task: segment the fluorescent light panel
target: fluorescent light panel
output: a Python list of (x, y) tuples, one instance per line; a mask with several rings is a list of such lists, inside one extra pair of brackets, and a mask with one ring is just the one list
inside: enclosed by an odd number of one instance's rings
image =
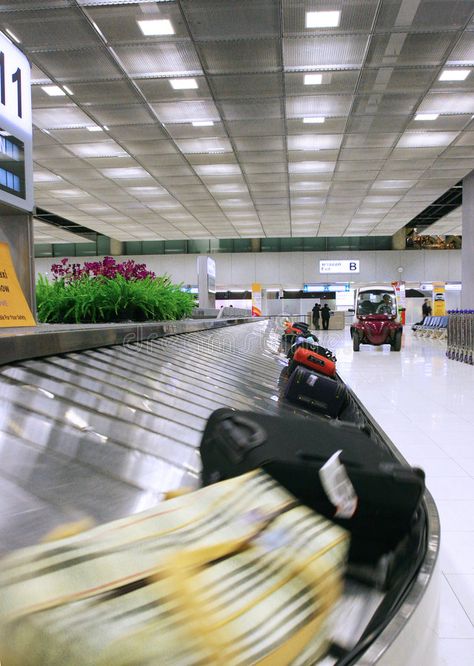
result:
[(325, 122), (325, 118), (323, 117), (307, 117), (303, 118), (303, 123), (306, 124), (321, 124)]
[(161, 20), (138, 20), (137, 22), (142, 32), (146, 36), (169, 35), (176, 34), (170, 20), (166, 19)]
[(195, 78), (179, 78), (177, 79), (170, 79), (169, 81), (172, 88), (176, 90), (194, 89), (198, 89), (198, 84)]
[(426, 121), (435, 120), (438, 118), (439, 114), (431, 113), (420, 113), (415, 115), (415, 120), (420, 121)]
[(10, 29), (6, 28), (5, 31), (15, 42), (19, 44), (20, 42), (20, 40)]
[(90, 132), (102, 132), (103, 130), (103, 128), (99, 126), (95, 125), (91, 125), (93, 126), (87, 126), (86, 129)]
[(53, 85), (47, 85), (45, 86), (41, 86), (42, 90), (48, 94), (50, 96), (65, 96), (66, 94), (59, 86)]
[(67, 86), (63, 86), (64, 91), (69, 94), (72, 95), (73, 95), (73, 94), (72, 90), (68, 87)]
[(204, 127), (213, 126), (215, 122), (211, 121), (193, 121), (192, 124), (195, 127)]
[(340, 23), (340, 11), (308, 11), (306, 14), (306, 28), (321, 28), (338, 27)]
[(322, 74), (305, 74), (304, 79), (304, 85), (321, 85), (322, 83)]
[(464, 81), (469, 75), (472, 69), (446, 69), (442, 71), (442, 72), (438, 80), (443, 81)]

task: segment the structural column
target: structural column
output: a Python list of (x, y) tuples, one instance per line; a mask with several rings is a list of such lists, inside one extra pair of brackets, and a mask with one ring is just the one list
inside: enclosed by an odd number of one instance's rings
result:
[(403, 226), (400, 230), (395, 233), (392, 237), (392, 250), (406, 250), (406, 230)]
[(119, 256), (123, 254), (123, 243), (120, 241), (113, 238), (110, 238), (110, 254), (113, 256)]
[(462, 214), (462, 280), (461, 307), (464, 309), (474, 309), (474, 170), (463, 179)]

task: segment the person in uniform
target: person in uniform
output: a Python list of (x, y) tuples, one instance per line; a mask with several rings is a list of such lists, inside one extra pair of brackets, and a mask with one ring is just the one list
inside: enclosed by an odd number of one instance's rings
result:
[(321, 310), (321, 316), (322, 320), (323, 330), (328, 330), (329, 326), (329, 321), (331, 312), (327, 303), (326, 303)]
[(432, 312), (432, 309), (428, 299), (425, 299), (423, 304), (422, 307), (422, 316), (423, 320), (426, 317), (431, 316)]
[(319, 323), (321, 307), (319, 303), (315, 303), (314, 307), (312, 309), (312, 315), (313, 325), (316, 330), (319, 330), (320, 326)]
[(393, 308), (393, 304), (392, 299), (389, 294), (384, 294), (381, 302), (377, 308), (377, 314), (392, 314)]

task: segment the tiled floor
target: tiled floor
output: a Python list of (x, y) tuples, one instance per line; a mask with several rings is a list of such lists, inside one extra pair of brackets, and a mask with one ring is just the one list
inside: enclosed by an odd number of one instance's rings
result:
[(406, 332), (401, 353), (391, 353), (389, 347), (377, 348), (362, 345), (359, 353), (353, 353), (349, 332), (318, 332), (322, 344), (337, 350), (338, 372), (352, 388), (408, 461), (424, 468), (427, 476), (427, 485), (435, 499), (441, 519), (441, 604), (438, 634), (441, 666), (474, 666), (474, 367), (446, 359), (443, 344), (415, 338), (410, 330)]

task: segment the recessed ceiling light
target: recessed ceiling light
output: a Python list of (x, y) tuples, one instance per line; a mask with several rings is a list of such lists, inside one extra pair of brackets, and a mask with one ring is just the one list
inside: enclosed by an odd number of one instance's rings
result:
[(95, 125), (91, 125), (93, 126), (87, 126), (86, 129), (90, 132), (101, 132), (103, 131), (102, 127)]
[(317, 28), (338, 27), (340, 22), (340, 11), (310, 11), (306, 13), (306, 28)]
[(63, 90), (67, 93), (71, 95), (73, 95), (73, 94), (72, 90), (68, 87), (67, 86), (63, 86)]
[(303, 119), (303, 123), (306, 124), (321, 124), (325, 122), (325, 117), (306, 117), (304, 118)]
[(195, 78), (180, 78), (178, 79), (170, 79), (169, 81), (172, 88), (177, 90), (190, 89), (198, 89), (198, 84)]
[(438, 80), (443, 81), (464, 81), (469, 75), (471, 71), (470, 69), (446, 69), (442, 71), (442, 72)]
[(19, 44), (20, 43), (20, 39), (10, 30), (7, 28), (6, 27), (5, 31), (15, 42)]
[(193, 121), (192, 124), (195, 127), (202, 127), (213, 126), (215, 122), (211, 121)]
[(304, 85), (321, 85), (322, 83), (322, 74), (305, 74), (304, 79)]
[(175, 34), (174, 28), (171, 23), (167, 18), (163, 20), (138, 20), (137, 22), (142, 32), (145, 36), (168, 35)]
[(438, 118), (439, 114), (431, 113), (421, 113), (415, 115), (415, 120), (420, 121), (424, 121), (435, 120)]
[(59, 86), (53, 85), (47, 85), (45, 86), (41, 86), (42, 90), (46, 92), (49, 96), (64, 96), (66, 95), (65, 91), (60, 88)]

